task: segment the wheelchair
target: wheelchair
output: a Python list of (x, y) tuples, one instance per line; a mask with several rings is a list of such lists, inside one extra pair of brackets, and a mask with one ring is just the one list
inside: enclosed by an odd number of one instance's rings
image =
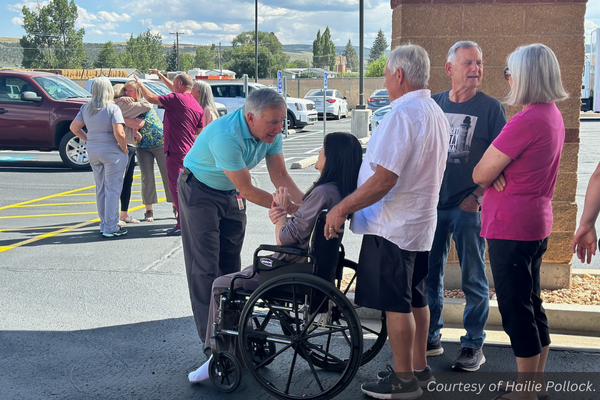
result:
[[(240, 385), (242, 366), (239, 359), (257, 382), (270, 394), (281, 399), (331, 399), (343, 391), (352, 380), (360, 367), (374, 358), (384, 345), (387, 337), (385, 313), (376, 321), (360, 322), (355, 306), (346, 296), (355, 280), (357, 264), (345, 258), (342, 237), (326, 240), (323, 234), (327, 210), (319, 213), (310, 238), (308, 250), (272, 245), (261, 245), (254, 252), (252, 276), (235, 275), (229, 288), (220, 295), (219, 316), (213, 325), (210, 345), (212, 356), (209, 366), (209, 379), (222, 392), (233, 392)], [(235, 280), (251, 278), (258, 274), (258, 288), (253, 291), (234, 288)], [(263, 253), (274, 252), (302, 257), (302, 262), (288, 263)], [(223, 326), (224, 312), (240, 314), (237, 323), (230, 330)], [(238, 357), (224, 350), (226, 339), (237, 341)], [(350, 272), (350, 277), (344, 275), (344, 267)]]

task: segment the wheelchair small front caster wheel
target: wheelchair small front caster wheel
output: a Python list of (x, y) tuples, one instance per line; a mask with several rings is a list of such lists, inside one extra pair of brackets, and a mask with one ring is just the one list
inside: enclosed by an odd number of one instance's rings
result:
[(233, 392), (238, 387), (241, 382), (241, 378), (242, 368), (240, 363), (234, 356), (227, 352), (222, 351), (215, 357), (211, 358), (209, 365), (209, 376), (210, 380), (221, 392), (228, 393)]
[[(266, 366), (272, 363), (274, 359), (273, 355), (276, 353), (276, 346), (274, 342), (266, 341), (249, 341), (248, 347), (253, 349), (252, 360), (255, 365), (259, 365)], [(265, 360), (270, 359), (271, 359), (264, 363)]]

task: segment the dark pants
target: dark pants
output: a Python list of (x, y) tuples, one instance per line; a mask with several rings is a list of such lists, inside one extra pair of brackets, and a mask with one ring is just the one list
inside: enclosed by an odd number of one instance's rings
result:
[(422, 308), (428, 305), (426, 282), (428, 271), (428, 262), (429, 252), (416, 252), (404, 250), (386, 239), (375, 235), (364, 235), (358, 263), (355, 302), (359, 305), (369, 308), (400, 313), (411, 313), (413, 308)]
[(186, 155), (186, 154), (167, 152), (166, 155), (166, 166), (169, 184), (169, 188), (174, 205), (177, 212), (177, 217), (176, 228), (180, 230), (180, 223), (178, 195), (178, 184), (177, 180), (183, 168), (183, 161)]
[(540, 296), (540, 270), (543, 255), (547, 248), (548, 238), (536, 241), (523, 241), (488, 239), (488, 248), (490, 261), (503, 328), (510, 338), (513, 351), (516, 357), (528, 358), (540, 354), (543, 347), (550, 344), (548, 321)]
[(136, 147), (131, 146), (127, 146), (128, 152), (128, 162), (126, 171), (124, 177), (123, 184), (120, 197), (121, 207), (121, 211), (127, 212), (129, 208), (134, 172), (136, 164), (136, 158), (135, 160), (136, 151)]
[(246, 217), (245, 210), (239, 210), (235, 190), (229, 191), (221, 191), (210, 188), (200, 182), (184, 169), (178, 182), (179, 199), (183, 249), (192, 309), (199, 336), (203, 341), (206, 336), (206, 330), (213, 282), (217, 277), (230, 273), (241, 271), (241, 254), (246, 224)]

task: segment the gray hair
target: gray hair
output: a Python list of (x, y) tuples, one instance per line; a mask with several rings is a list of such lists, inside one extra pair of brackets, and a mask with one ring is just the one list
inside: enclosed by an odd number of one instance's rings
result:
[(483, 57), (483, 53), (480, 47), (476, 42), (472, 41), (459, 41), (454, 44), (449, 50), (447, 56), (447, 62), (452, 63), (450, 64), (455, 64), (456, 60), (456, 53), (459, 48), (469, 49), (470, 48), (476, 47)]
[(109, 79), (105, 77), (99, 77), (94, 80), (91, 90), (92, 98), (87, 104), (85, 111), (90, 117), (95, 115), (105, 107), (109, 104), (114, 102), (113, 100), (114, 94), (113, 87)]
[(219, 116), (212, 92), (212, 87), (206, 82), (202, 80), (194, 80), (193, 89), (195, 88), (199, 94), (198, 103), (203, 109), (205, 113), (207, 112), (211, 115), (213, 120), (217, 119)]
[(561, 75), (558, 61), (553, 51), (548, 47), (539, 43), (519, 47), (507, 57), (507, 61), (513, 84), (505, 102), (510, 106), (525, 105), (536, 103), (550, 103), (568, 98), (568, 94), (564, 89), (561, 80)]
[(427, 87), (430, 74), (430, 62), (427, 51), (420, 46), (412, 44), (405, 44), (397, 47), (389, 53), (386, 66), (391, 73), (395, 74), (398, 69), (402, 69), (407, 80), (412, 86), (424, 88)]
[(191, 89), (193, 86), (193, 81), (191, 77), (188, 74), (184, 73), (180, 73), (173, 78), (173, 80), (179, 80), (186, 88)]
[(269, 88), (262, 88), (254, 91), (248, 96), (243, 106), (243, 114), (246, 115), (251, 113), (257, 117), (260, 118), (264, 110), (269, 109), (275, 109), (280, 108), (287, 109), (287, 105), (283, 96), (276, 91)]

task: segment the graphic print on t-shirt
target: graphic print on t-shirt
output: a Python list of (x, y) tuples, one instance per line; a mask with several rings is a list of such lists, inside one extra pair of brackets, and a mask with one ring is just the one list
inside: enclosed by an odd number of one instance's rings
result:
[(468, 162), (469, 155), (471, 144), (477, 121), (477, 117), (465, 114), (459, 114), (445, 113), (446, 116), (451, 127), (449, 148), (448, 153), (447, 163), (464, 163)]

